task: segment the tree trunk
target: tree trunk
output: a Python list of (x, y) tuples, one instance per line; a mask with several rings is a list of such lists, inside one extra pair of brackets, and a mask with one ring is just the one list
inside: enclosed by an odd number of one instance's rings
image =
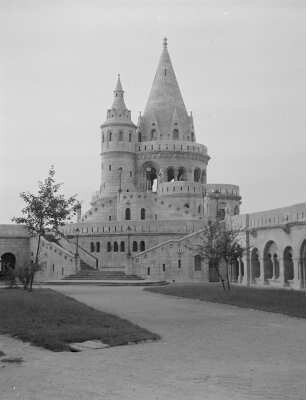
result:
[(37, 251), (36, 249), (35, 261), (34, 265), (31, 266), (30, 271), (29, 277), (27, 280), (27, 287), (29, 284), (29, 291), (33, 291), (32, 290), (34, 279), (34, 277), (38, 263), (39, 254), (41, 238), (41, 233), (39, 233), (38, 238)]
[(228, 290), (231, 290), (231, 288), (229, 276), (229, 265), (230, 264), (226, 263), (226, 270), (227, 286)]
[(223, 277), (222, 276), (220, 273), (219, 268), (217, 264), (218, 263), (214, 263), (214, 266), (217, 273), (217, 275), (222, 284), (223, 290), (225, 291), (226, 289)]

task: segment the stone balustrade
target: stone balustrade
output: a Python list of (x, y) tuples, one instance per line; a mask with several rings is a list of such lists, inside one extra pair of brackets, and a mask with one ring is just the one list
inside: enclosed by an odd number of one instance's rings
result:
[(179, 141), (148, 141), (146, 142), (141, 142), (136, 144), (136, 152), (169, 152), (167, 151), (174, 152), (185, 152), (196, 153), (207, 156), (207, 146), (193, 142)]

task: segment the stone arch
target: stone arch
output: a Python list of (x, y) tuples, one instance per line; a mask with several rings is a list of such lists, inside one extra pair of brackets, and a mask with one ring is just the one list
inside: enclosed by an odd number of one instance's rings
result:
[(266, 244), (264, 248), (264, 279), (271, 279), (278, 278), (279, 276), (279, 265), (278, 248), (275, 242), (271, 240), (266, 243)]
[(201, 175), (201, 171), (200, 168), (195, 168), (194, 173), (194, 182), (199, 182), (200, 180)]
[(2, 254), (1, 259), (1, 270), (4, 272), (8, 271), (10, 269), (15, 269), (16, 263), (16, 257), (13, 253), (9, 252), (5, 252), (7, 253)]
[(146, 162), (142, 165), (140, 174), (141, 176), (141, 190), (147, 191), (151, 191), (156, 192), (157, 188), (157, 173), (160, 169), (158, 165), (152, 162)]
[(257, 248), (253, 248), (251, 252), (251, 275), (252, 281), (255, 281), (255, 279), (260, 277), (260, 266), (259, 253)]
[(175, 175), (174, 168), (170, 166), (170, 167), (167, 168), (167, 181), (169, 182), (174, 181), (175, 177)]
[(287, 246), (284, 250), (283, 256), (284, 268), (284, 281), (287, 282), (294, 279), (294, 269), (293, 254), (293, 250), (291, 246)]
[(178, 170), (177, 180), (180, 181), (185, 181), (187, 178), (187, 172), (185, 168), (183, 167), (179, 167)]

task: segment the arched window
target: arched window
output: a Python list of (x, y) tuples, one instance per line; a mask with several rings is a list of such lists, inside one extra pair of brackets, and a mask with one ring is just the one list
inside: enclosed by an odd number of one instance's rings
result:
[(198, 208), (198, 212), (200, 215), (201, 211), (201, 205), (199, 205)]
[(133, 241), (132, 246), (132, 250), (133, 252), (137, 252), (138, 250), (138, 245), (136, 241)]
[(138, 132), (138, 142), (142, 142), (142, 137), (141, 132)]
[(179, 130), (178, 129), (174, 129), (173, 132), (173, 140), (178, 140), (179, 138)]
[(194, 138), (194, 132), (191, 132), (191, 141), (192, 141), (196, 140)]
[(116, 242), (114, 242), (114, 252), (118, 252), (118, 243)]
[(239, 213), (239, 207), (237, 204), (234, 209), (234, 215), (238, 215)]
[(169, 167), (167, 170), (167, 181), (170, 182), (174, 181), (175, 175), (174, 176), (174, 171), (173, 167)]
[(146, 212), (145, 208), (141, 208), (141, 220), (145, 220), (146, 216)]
[(90, 251), (93, 252), (95, 251), (95, 247), (93, 242), (91, 242), (90, 245)]
[(141, 241), (140, 244), (140, 251), (145, 251), (145, 241)]
[(107, 242), (107, 252), (111, 252), (112, 249), (111, 242)]
[(151, 131), (151, 140), (156, 140), (156, 131), (157, 130), (153, 129)]
[(196, 255), (194, 258), (194, 270), (197, 271), (201, 271), (202, 267), (201, 269), (201, 257), (200, 255)]
[(132, 134), (133, 133), (129, 132), (129, 142), (131, 142), (132, 138)]
[(111, 171), (111, 164), (109, 164), (109, 171)]
[(123, 131), (119, 131), (119, 136), (118, 140), (121, 141), (123, 141)]
[(104, 143), (104, 134), (102, 134), (102, 143)]
[(96, 252), (100, 252), (100, 242), (96, 242)]
[(109, 136), (108, 134), (109, 142), (113, 141), (112, 140), (112, 133), (113, 132), (109, 131)]
[(130, 220), (131, 218), (131, 212), (130, 208), (126, 208), (125, 211), (125, 220)]
[(125, 243), (126, 242), (122, 241), (120, 243), (120, 251), (123, 252), (125, 251)]
[(198, 182), (200, 181), (201, 171), (199, 168), (196, 168), (194, 171), (194, 182)]
[(207, 171), (203, 170), (201, 176), (201, 182), (202, 184), (206, 184), (207, 179), (206, 176), (206, 172)]

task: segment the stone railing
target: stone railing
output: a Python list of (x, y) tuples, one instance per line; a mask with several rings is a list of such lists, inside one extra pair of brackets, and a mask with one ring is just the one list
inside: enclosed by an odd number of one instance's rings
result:
[(148, 141), (146, 142), (141, 142), (136, 144), (136, 152), (166, 152), (164, 151), (171, 152), (185, 152), (196, 153), (207, 156), (207, 146), (193, 142), (179, 141)]
[(104, 152), (120, 151), (118, 152), (123, 151), (128, 152), (135, 153), (135, 146), (136, 146), (135, 142), (118, 141), (106, 142), (105, 140), (104, 144), (102, 141), (101, 150), (101, 154), (106, 153)]
[(167, 182), (159, 183), (157, 190), (158, 195), (167, 195), (183, 193), (195, 193), (203, 195), (211, 194), (225, 196), (239, 196), (239, 187), (235, 185), (223, 184), (204, 184), (196, 182), (178, 181), (173, 182)]
[(270, 227), (282, 225), (287, 225), (298, 223), (306, 223), (306, 203), (300, 203), (298, 204), (287, 207), (275, 209), (259, 212), (234, 216), (228, 218), (228, 222), (235, 228), (250, 229), (250, 230), (260, 228)]
[(76, 228), (79, 228), (78, 235), (83, 236), (102, 234), (131, 234), (154, 233), (180, 233), (185, 234), (193, 232), (202, 228), (204, 224), (204, 220), (185, 220), (177, 221), (173, 220), (153, 221), (117, 221), (94, 223), (82, 223), (68, 224), (62, 228), (63, 234), (69, 236), (76, 236)]

